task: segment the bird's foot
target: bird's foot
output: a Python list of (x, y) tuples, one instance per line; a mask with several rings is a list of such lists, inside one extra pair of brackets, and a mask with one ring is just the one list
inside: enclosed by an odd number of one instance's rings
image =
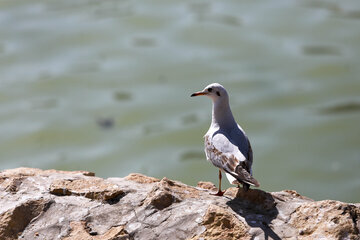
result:
[(226, 192), (224, 191), (219, 190), (218, 192), (214, 194), (213, 193), (210, 195), (219, 196), (224, 196), (222, 195)]

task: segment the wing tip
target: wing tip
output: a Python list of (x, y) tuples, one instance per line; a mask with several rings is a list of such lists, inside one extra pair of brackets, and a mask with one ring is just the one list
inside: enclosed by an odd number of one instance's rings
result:
[(251, 185), (255, 187), (260, 187), (260, 184), (255, 178), (251, 178), (253, 179), (245, 180), (244, 182)]
[(242, 171), (232, 172), (228, 172), (225, 170), (228, 173), (227, 175), (228, 176), (228, 174), (232, 177), (232, 179), (228, 177), (229, 180), (232, 184), (236, 184), (245, 183), (251, 185), (251, 186), (260, 187), (260, 184), (252, 175), (239, 165), (241, 170)]
[(231, 184), (237, 185), (241, 183), (242, 182), (243, 182), (252, 186), (256, 187), (260, 187), (260, 183), (255, 179), (253, 178), (249, 180), (240, 180), (242, 181), (236, 180), (232, 181)]

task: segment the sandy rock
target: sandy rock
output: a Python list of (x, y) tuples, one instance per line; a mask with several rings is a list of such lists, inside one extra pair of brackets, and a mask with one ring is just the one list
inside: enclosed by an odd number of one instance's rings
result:
[(116, 226), (112, 227), (105, 233), (101, 235), (92, 236), (88, 231), (88, 229), (86, 225), (86, 222), (82, 221), (78, 222), (70, 222), (71, 231), (68, 237), (63, 238), (63, 240), (129, 240), (130, 238), (123, 226)]
[(249, 228), (246, 223), (240, 220), (230, 211), (224, 208), (214, 205), (210, 205), (203, 219), (202, 224), (207, 228), (201, 235), (191, 238), (195, 240), (202, 239), (212, 240), (223, 239), (242, 239), (246, 240), (251, 238), (248, 232)]
[(47, 209), (50, 203), (50, 200), (40, 199), (30, 199), (25, 201), (10, 209), (4, 212), (0, 213), (0, 239), (13, 239), (17, 238), (34, 218), (38, 217), (41, 213)]
[(94, 177), (93, 173), (82, 171), (73, 172), (24, 168), (0, 171), (0, 239), (8, 240), (13, 239), (92, 239), (191, 239), (195, 240), (206, 239), (360, 239), (360, 205), (328, 200), (322, 201), (314, 201), (292, 190), (269, 193), (258, 189), (251, 189), (246, 192), (237, 188), (228, 188), (223, 197), (212, 195), (217, 189), (212, 183), (200, 182), (196, 188), (165, 178), (161, 180), (139, 174), (131, 174), (124, 178), (113, 178), (105, 179)]
[(299, 229), (299, 239), (311, 239), (331, 236), (334, 239), (360, 239), (359, 230), (359, 219), (357, 219), (360, 215), (360, 209), (353, 205), (345, 204), (341, 202), (329, 200), (309, 203), (304, 204), (297, 208), (293, 214), (290, 222), (295, 228)]
[(159, 182), (160, 180), (156, 178), (150, 177), (137, 173), (133, 173), (129, 174), (126, 178), (125, 176), (125, 179), (130, 181), (134, 181), (138, 183), (152, 183)]
[(51, 169), (49, 170), (43, 170), (35, 168), (30, 168), (23, 167), (19, 168), (11, 169), (1, 172), (0, 173), (0, 179), (8, 178), (13, 177), (32, 176), (38, 175), (39, 176), (48, 176), (54, 174), (80, 174), (86, 176), (95, 176), (95, 174), (91, 172), (85, 171), (64, 171)]
[(12, 178), (4, 178), (2, 184), (1, 182), (1, 186), (5, 189), (5, 191), (12, 193), (16, 193), (19, 189), (20, 185), (21, 185), (24, 178), (25, 177), (16, 177)]
[(173, 203), (177, 203), (181, 201), (186, 198), (197, 198), (199, 195), (199, 190), (193, 187), (190, 187), (184, 184), (164, 178), (159, 182), (155, 184), (150, 192), (149, 192), (145, 201), (145, 205), (151, 205), (160, 210), (170, 206)]
[(204, 189), (213, 191), (215, 194), (218, 190), (217, 188), (213, 183), (209, 182), (200, 181), (199, 183), (198, 181), (197, 187)]
[(90, 177), (91, 178), (69, 179), (61, 179), (53, 181), (50, 187), (50, 193), (60, 196), (70, 195), (83, 196), (87, 198), (105, 201), (115, 200), (125, 193), (121, 190), (119, 186), (100, 178)]

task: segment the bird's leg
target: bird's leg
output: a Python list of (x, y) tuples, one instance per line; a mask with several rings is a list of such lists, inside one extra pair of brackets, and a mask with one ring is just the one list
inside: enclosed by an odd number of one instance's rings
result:
[(223, 195), (225, 191), (221, 191), (221, 184), (222, 174), (220, 168), (219, 171), (219, 188), (217, 193), (213, 195), (219, 196), (223, 196)]

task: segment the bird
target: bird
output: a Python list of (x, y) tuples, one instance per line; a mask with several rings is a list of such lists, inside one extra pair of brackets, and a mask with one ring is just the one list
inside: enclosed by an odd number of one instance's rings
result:
[(218, 192), (214, 195), (221, 196), (226, 192), (221, 190), (222, 171), (224, 171), (227, 178), (231, 184), (237, 185), (242, 184), (244, 191), (248, 191), (251, 185), (257, 187), (261, 185), (252, 175), (253, 152), (250, 142), (245, 132), (235, 120), (231, 111), (229, 101), (229, 96), (225, 88), (220, 83), (212, 83), (207, 86), (201, 91), (191, 94), (191, 97), (200, 96), (208, 96), (212, 101), (212, 118), (210, 127), (204, 137), (206, 159), (219, 169), (219, 185)]

